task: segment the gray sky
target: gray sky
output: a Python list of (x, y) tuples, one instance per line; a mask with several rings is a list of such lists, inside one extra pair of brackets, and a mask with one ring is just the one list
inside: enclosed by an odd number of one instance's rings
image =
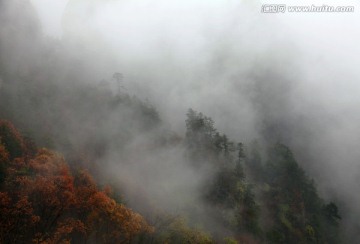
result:
[[(73, 35), (91, 49), (97, 49), (112, 56), (116, 60), (113, 66), (100, 70), (110, 73), (118, 70), (125, 75), (125, 85), (130, 91), (150, 99), (158, 109), (163, 118), (179, 133), (184, 127), (184, 115), (189, 107), (203, 112), (214, 119), (219, 130), (229, 135), (236, 140), (249, 140), (260, 135), (259, 124), (264, 115), (272, 123), (279, 121), (289, 129), (288, 142), (297, 154), (306, 151), (308, 162), (301, 162), (317, 182), (323, 194), (331, 197), (334, 190), (336, 196), (344, 199), (355, 215), (360, 216), (360, 196), (352, 193), (359, 188), (360, 167), (358, 146), (360, 142), (360, 35), (360, 4), (356, 1), (345, 0), (339, 1), (262, 1), (255, 3), (251, 1), (217, 0), (209, 1), (159, 0), (125, 1), (108, 1), (100, 5), (87, 18), (79, 20), (75, 14), (70, 21)], [(62, 38), (62, 18), (67, 0), (31, 0), (39, 13), (44, 32), (51, 37)], [(292, 5), (309, 5), (354, 6), (355, 13), (287, 13), (269, 14), (261, 13), (261, 5), (270, 3)]]

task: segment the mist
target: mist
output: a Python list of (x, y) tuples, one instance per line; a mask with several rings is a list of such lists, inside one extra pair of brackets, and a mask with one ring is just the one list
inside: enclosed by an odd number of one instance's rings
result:
[[(137, 132), (142, 125), (133, 125), (133, 119), (138, 117), (128, 111), (115, 111), (104, 122), (98, 135), (110, 139), (113, 132), (131, 125), (131, 138), (122, 151), (110, 147), (98, 160), (107, 165), (102, 176), (118, 183), (123, 189), (130, 205), (138, 209), (150, 209), (151, 200), (137, 199), (139, 190), (143, 198), (151, 198), (159, 209), (175, 213), (193, 204), (201, 204), (200, 200), (192, 197), (212, 171), (204, 168), (202, 173), (193, 169), (185, 159), (183, 145), (175, 143), (167, 147), (154, 150), (150, 146), (154, 133), (185, 134), (185, 115), (189, 107), (202, 112), (213, 119), (218, 130), (230, 136), (231, 140), (249, 143), (255, 138), (265, 144), (281, 142), (291, 147), (299, 163), (314, 180), (321, 196), (328, 200), (337, 201), (343, 216), (342, 226), (346, 236), (359, 239), (360, 196), (356, 193), (359, 186), (360, 168), (358, 147), (360, 140), (360, 96), (359, 71), (360, 55), (359, 4), (355, 1), (325, 1), (321, 4), (355, 6), (355, 13), (285, 13), (269, 14), (261, 13), (261, 5), (271, 3), (266, 0), (256, 4), (248, 1), (156, 1), (94, 1), (86, 4), (79, 1), (59, 1), (55, 3), (42, 0), (31, 0), (38, 15), (39, 24), (48, 41), (61, 44), (57, 51), (51, 50), (67, 65), (50, 65), (47, 69), (51, 77), (56, 66), (56, 76), (60, 86), (67, 87), (71, 82), (68, 77), (86, 81), (85, 86), (96, 86), (105, 78), (116, 94), (116, 84), (110, 77), (116, 71), (123, 75), (122, 85), (129, 93), (148, 100), (157, 110), (162, 120), (161, 126), (144, 133)], [(77, 130), (77, 125), (70, 122), (64, 133), (71, 136), (71, 144), (80, 145), (89, 138)], [(11, 60), (12, 67), (26, 66), (35, 55), (30, 51), (19, 59)], [(288, 5), (311, 5), (311, 1), (289, 1)], [(73, 64), (81, 60), (81, 72), (73, 71)], [(84, 12), (83, 5), (92, 6), (91, 11)], [(41, 49), (41, 42), (31, 38), (36, 43), (35, 47)], [(118, 118), (128, 118), (117, 126)], [(88, 124), (88, 132), (98, 124)], [(210, 222), (214, 229), (222, 228)], [(25, 41), (20, 45), (31, 45)], [(58, 93), (59, 101), (63, 99)]]

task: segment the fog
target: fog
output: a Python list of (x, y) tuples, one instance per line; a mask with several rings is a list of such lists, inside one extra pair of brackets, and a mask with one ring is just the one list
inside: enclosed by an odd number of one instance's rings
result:
[[(81, 59), (85, 59), (90, 73), (88, 82), (96, 83), (115, 72), (121, 72), (124, 76), (123, 86), (131, 93), (149, 100), (156, 107), (166, 125), (181, 136), (184, 132), (185, 111), (190, 107), (213, 118), (219, 131), (226, 133), (234, 140), (248, 142), (254, 139), (285, 142), (292, 148), (300, 164), (315, 181), (320, 193), (325, 199), (338, 201), (347, 235), (360, 239), (359, 235), (360, 197), (356, 192), (359, 186), (360, 168), (360, 152), (357, 148), (360, 141), (360, 71), (357, 66), (360, 62), (360, 17), (358, 13), (360, 6), (356, 1), (324, 1), (320, 4), (355, 6), (355, 13), (285, 13), (269, 14), (261, 13), (261, 5), (271, 3), (267, 0), (256, 3), (248, 1), (163, 1), (91, 1), (60, 1), (32, 0), (44, 33), (50, 38), (68, 44), (67, 52)], [(177, 199), (169, 198), (170, 192), (184, 192), (191, 195), (191, 186), (197, 185), (201, 177), (192, 183), (195, 173), (180, 162), (181, 149), (164, 150), (143, 162), (140, 170), (130, 165), (120, 173), (112, 167), (108, 169), (111, 176), (128, 182), (128, 192), (134, 192), (139, 183), (132, 181), (147, 173), (148, 177), (158, 179), (145, 182), (150, 185), (151, 194), (166, 206), (173, 206)], [(286, 1), (287, 5), (299, 5), (314, 4), (310, 1)], [(120, 155), (111, 151), (107, 156), (107, 161), (116, 161)], [(85, 13), (85, 5), (94, 7)], [(130, 203), (135, 204), (136, 200), (129, 198)], [(181, 179), (177, 171), (184, 172)], [(140, 162), (144, 159), (131, 158)], [(141, 143), (147, 140), (141, 137)], [(283, 2), (271, 1), (278, 4)]]

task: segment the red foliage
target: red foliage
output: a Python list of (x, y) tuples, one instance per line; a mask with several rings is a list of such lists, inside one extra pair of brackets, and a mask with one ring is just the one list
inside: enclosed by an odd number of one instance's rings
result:
[[(117, 203), (108, 195), (109, 189), (100, 192), (91, 176), (85, 171), (77, 172), (75, 179), (71, 174), (70, 170), (63, 157), (56, 153), (46, 149), (40, 149), (34, 157), (25, 154), (21, 157), (17, 157), (10, 160), (6, 145), (12, 145), (5, 140), (5, 146), (0, 145), (0, 161), (7, 161), (6, 175), (3, 190), (0, 194), (0, 243), (18, 242), (31, 243), (70, 243), (72, 239), (81, 242), (91, 240), (97, 243), (129, 243), (134, 236), (144, 232), (151, 232), (152, 228), (147, 224), (143, 217), (122, 205)], [(23, 145), (21, 136), (13, 127), (6, 122), (0, 121), (0, 128), (6, 126), (11, 132), (7, 138), (18, 143), (17, 145)]]
[(16, 128), (15, 128), (13, 124), (8, 121), (4, 120), (0, 120), (0, 141), (6, 149), (8, 152), (11, 159), (25, 155), (29, 154), (29, 150), (27, 148), (25, 140), (23, 138)]
[(0, 192), (0, 211), (1, 215), (0, 228), (0, 243), (9, 243), (11, 242), (16, 243), (23, 240), (26, 235), (27, 230), (31, 229), (39, 220), (39, 216), (34, 215), (34, 211), (32, 205), (26, 196), (19, 197), (17, 200), (13, 199), (5, 192)]
[(8, 152), (2, 144), (0, 142), (0, 163), (5, 163), (9, 161), (9, 154)]

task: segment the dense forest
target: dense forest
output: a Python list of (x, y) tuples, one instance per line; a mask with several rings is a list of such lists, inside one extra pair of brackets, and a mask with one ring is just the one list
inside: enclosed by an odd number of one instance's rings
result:
[[(212, 118), (192, 109), (184, 116), (185, 134), (174, 132), (163, 120), (160, 112), (146, 99), (139, 98), (121, 87), (122, 74), (116, 73), (109, 78), (96, 83), (88, 82), (92, 74), (86, 70), (86, 64), (73, 56), (61, 41), (50, 40), (42, 36), (36, 14), (27, 0), (16, 0), (13, 4), (0, 0), (0, 222), (0, 243), (341, 243), (340, 227), (341, 219), (336, 203), (324, 201), (316, 189), (316, 180), (311, 179), (298, 163), (290, 148), (281, 142), (274, 143), (263, 140), (254, 140), (249, 143), (238, 141), (218, 131)], [(16, 19), (16, 10), (20, 5), (23, 9), (23, 20)], [(176, 181), (180, 183), (180, 188), (170, 186)], [(112, 82), (118, 89), (111, 87)]]

